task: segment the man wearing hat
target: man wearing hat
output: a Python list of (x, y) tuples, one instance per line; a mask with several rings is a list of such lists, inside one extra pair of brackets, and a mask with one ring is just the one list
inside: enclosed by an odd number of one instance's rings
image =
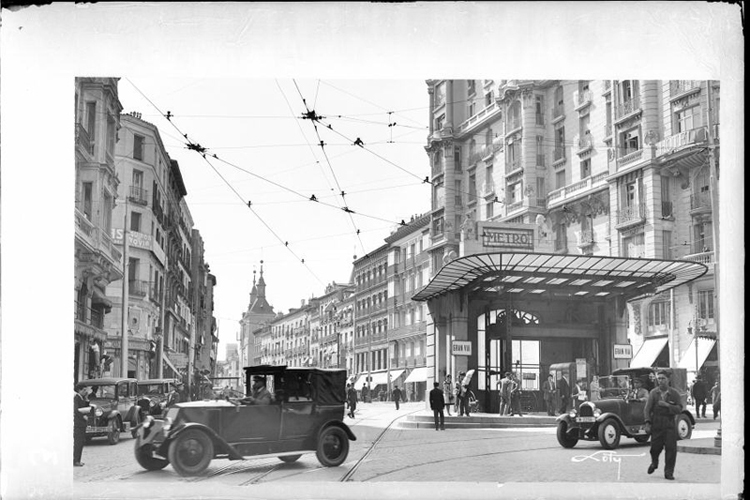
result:
[(183, 386), (183, 384), (179, 381), (171, 383), (171, 389), (167, 396), (166, 403), (166, 407), (168, 408), (173, 406), (181, 401), (180, 392)]
[(266, 377), (261, 375), (256, 375), (252, 377), (253, 382), (251, 395), (246, 399), (250, 404), (259, 405), (268, 405), (271, 401), (271, 394), (266, 387)]
[(90, 414), (92, 407), (87, 398), (90, 392), (90, 386), (80, 383), (75, 386), (74, 401), (74, 453), (73, 462), (74, 466), (79, 467), (84, 465), (81, 461), (82, 453), (84, 445), (87, 423), (86, 415)]
[(631, 396), (632, 399), (645, 402), (648, 398), (649, 393), (645, 388), (643, 379), (640, 377), (635, 377), (633, 380), (634, 387)]

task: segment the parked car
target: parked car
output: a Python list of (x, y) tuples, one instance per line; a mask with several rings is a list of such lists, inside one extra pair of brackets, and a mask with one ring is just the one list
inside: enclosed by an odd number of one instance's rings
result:
[[(349, 450), (349, 441), (357, 440), (350, 428), (344, 423), (346, 370), (332, 369), (297, 368), (282, 366), (255, 366), (245, 368), (245, 397), (238, 399), (200, 401), (180, 403), (168, 409), (163, 420), (147, 416), (137, 430), (134, 455), (139, 464), (147, 470), (159, 470), (170, 464), (181, 476), (194, 476), (203, 473), (213, 458), (243, 459), (252, 456), (275, 456), (287, 463), (296, 461), (303, 453), (314, 452), (323, 466), (338, 466), (346, 460)], [(266, 385), (272, 396), (270, 404), (253, 404), (249, 397), (252, 390), (252, 377), (265, 376)]]
[(148, 415), (159, 416), (163, 413), (168, 395), (171, 389), (171, 384), (178, 382), (177, 379), (168, 378), (164, 379), (148, 379), (137, 381), (138, 399), (137, 403), (141, 410), (141, 416), (142, 418)]
[(101, 378), (85, 380), (81, 382), (90, 386), (93, 392), (89, 396), (89, 400), (94, 408), (93, 412), (89, 414), (86, 432), (86, 439), (95, 437), (106, 436), (110, 444), (118, 444), (121, 432), (131, 432), (135, 438), (135, 428), (141, 422), (139, 408), (136, 404), (137, 394), (137, 380), (133, 378)]
[[(618, 447), (622, 436), (634, 439), (638, 442), (647, 442), (651, 436), (645, 431), (645, 419), (644, 414), (645, 402), (634, 399), (633, 380), (639, 377), (644, 383), (644, 387), (649, 391), (655, 387), (655, 372), (663, 368), (645, 368), (616, 369), (611, 375), (598, 378), (601, 399), (594, 401), (586, 401), (566, 414), (560, 415), (557, 419), (557, 439), (562, 447), (573, 448), (579, 440), (599, 441), (604, 449), (614, 449)], [(677, 368), (669, 368), (672, 373), (670, 384), (680, 393), (683, 411), (675, 417), (678, 435), (678, 439), (690, 439), (696, 420), (687, 408), (687, 373), (685, 369)]]

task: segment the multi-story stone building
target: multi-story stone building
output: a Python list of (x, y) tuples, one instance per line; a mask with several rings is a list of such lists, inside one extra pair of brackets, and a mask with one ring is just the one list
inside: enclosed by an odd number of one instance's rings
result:
[[(512, 305), (512, 297), (587, 296), (583, 274), (533, 288), (533, 281), (556, 268), (549, 262), (527, 267), (539, 277), (523, 279), (521, 287), (496, 286), (488, 274), (473, 289), (494, 290), (505, 297), (518, 325), (528, 325), (529, 335), (503, 347), (491, 338), (495, 318), (504, 325), (506, 308), (500, 307), (481, 329), (489, 336), (459, 346), (432, 343), (432, 368), (450, 372), (465, 367), (467, 359), (451, 349), (474, 349), (467, 362), (481, 365), (486, 375), (492, 365), (508, 369), (510, 363), (526, 370), (525, 388), (533, 390), (553, 362), (585, 359), (596, 370), (604, 370), (627, 363), (612, 357), (610, 345), (628, 341), (636, 355), (633, 364), (684, 364), (693, 352), (711, 361), (712, 339), (698, 340), (699, 349), (691, 352), (695, 325), (702, 325), (707, 336), (713, 335), (710, 319), (714, 314), (712, 210), (707, 201), (712, 160), (718, 167), (718, 84), (705, 82), (622, 80), (618, 81), (428, 80), (431, 115), (427, 151), (432, 165), (431, 259), (433, 276), (443, 275), (419, 297), (428, 301), (470, 283), (457, 279), (450, 284), (447, 277), (464, 263), (500, 276), (510, 272), (500, 252), (538, 252), (563, 256), (600, 256), (612, 259), (585, 261), (592, 275), (608, 275), (604, 268), (627, 264), (641, 271), (655, 291), (650, 294), (627, 293), (632, 281), (608, 281), (630, 304), (603, 304), (598, 311), (583, 311), (593, 302), (574, 301), (566, 306), (560, 301), (549, 308), (523, 312)], [(612, 324), (610, 334), (599, 328), (584, 336), (589, 340), (530, 325), (578, 325), (585, 318), (595, 324)], [(634, 259), (667, 260), (677, 258), (709, 265), (707, 273), (694, 280), (705, 268), (697, 266), (657, 279), (656, 270), (670, 264), (640, 261)], [(472, 320), (457, 302), (447, 308), (456, 312), (453, 318), (432, 318), (431, 325), (449, 330)], [(471, 259), (464, 257), (489, 252), (497, 253), (496, 261)], [(685, 284), (664, 292), (661, 279)], [(460, 262), (443, 270), (444, 265), (458, 258)], [(620, 316), (627, 306), (630, 315)]]
[(113, 306), (113, 298), (106, 296), (109, 283), (122, 279), (121, 253), (114, 244), (111, 237), (113, 210), (118, 194), (119, 181), (115, 166), (115, 145), (120, 122), (122, 106), (118, 98), (118, 78), (75, 78), (75, 219), (74, 286), (75, 290), (74, 353), (74, 380), (78, 380), (100, 376), (103, 369), (104, 344), (107, 338), (105, 320)]
[(388, 319), (387, 308), (388, 292), (387, 271), (388, 245), (385, 244), (353, 262), (353, 277), (355, 289), (354, 298), (354, 323), (355, 335), (354, 344), (356, 373), (362, 374), (355, 383), (356, 389), (361, 390), (366, 383), (371, 390), (375, 390), (377, 386), (387, 388), (390, 382), (388, 378)]
[(216, 327), (216, 321), (213, 315), (213, 292), (216, 285), (216, 277), (210, 273), (210, 267), (205, 261), (205, 252), (203, 239), (197, 229), (192, 229), (192, 244), (193, 242), (191, 269), (192, 281), (192, 287), (188, 295), (193, 299), (192, 309), (195, 315), (194, 329), (191, 338), (193, 356), (189, 360), (190, 366), (189, 373), (192, 373), (191, 387), (195, 398), (210, 395), (213, 384), (208, 376), (215, 373), (217, 354), (216, 350), (218, 342)]
[(345, 294), (353, 289), (350, 285), (333, 282), (327, 286), (323, 295), (315, 299), (316, 309), (311, 316), (312, 348), (312, 366), (323, 368), (338, 368), (340, 359), (339, 352), (341, 342), (340, 321), (338, 309), (343, 301)]
[(337, 305), (335, 315), (335, 319), (338, 330), (339, 345), (338, 346), (338, 367), (346, 369), (351, 382), (355, 374), (354, 327), (354, 286), (349, 286), (343, 293), (341, 300)]
[(391, 383), (397, 383), (404, 387), (412, 399), (424, 400), (426, 389), (426, 325), (427, 306), (422, 302), (411, 301), (411, 296), (424, 286), (430, 278), (430, 264), (427, 250), (430, 246), (430, 215), (426, 214), (411, 218), (409, 223), (398, 228), (384, 240), (388, 245), (388, 264), (387, 271), (388, 293), (388, 348), (391, 370), (403, 371), (403, 379), (391, 378)]

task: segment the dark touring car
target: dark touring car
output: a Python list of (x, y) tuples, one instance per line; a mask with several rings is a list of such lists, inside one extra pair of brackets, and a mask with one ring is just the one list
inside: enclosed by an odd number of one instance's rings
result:
[[(644, 381), (644, 388), (650, 390), (654, 388), (653, 376), (659, 368), (645, 368), (616, 369), (611, 375), (598, 378), (600, 399), (593, 401), (586, 401), (566, 414), (560, 415), (557, 419), (557, 439), (560, 445), (566, 448), (573, 448), (579, 440), (599, 441), (604, 449), (614, 449), (618, 447), (622, 436), (632, 438), (639, 443), (649, 441), (650, 434), (646, 433), (644, 412), (645, 402), (635, 398), (632, 384), (635, 377)], [(675, 417), (678, 439), (690, 439), (695, 421), (690, 411), (686, 409), (687, 395), (687, 377), (685, 369), (671, 368), (671, 386), (677, 390), (681, 397), (683, 411)]]
[[(245, 368), (246, 396), (239, 399), (195, 401), (178, 404), (168, 409), (163, 419), (147, 416), (137, 430), (135, 446), (135, 457), (139, 464), (147, 470), (159, 470), (170, 464), (182, 476), (202, 475), (214, 457), (236, 460), (252, 456), (276, 456), (284, 462), (295, 462), (303, 453), (314, 452), (322, 465), (329, 467), (341, 465), (348, 456), (350, 440), (357, 439), (344, 421), (346, 370), (298, 368), (282, 366), (255, 366)], [(263, 376), (271, 396), (270, 404), (254, 404), (251, 397), (252, 381), (255, 376)]]

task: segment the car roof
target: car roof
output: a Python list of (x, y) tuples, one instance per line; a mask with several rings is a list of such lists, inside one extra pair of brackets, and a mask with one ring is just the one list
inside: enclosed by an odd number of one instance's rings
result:
[(77, 385), (102, 385), (115, 384), (122, 381), (126, 381), (137, 382), (137, 379), (133, 378), (125, 378), (109, 377), (104, 378), (83, 380), (79, 381)]
[(138, 385), (154, 384), (168, 382), (168, 383), (172, 383), (176, 381), (178, 379), (170, 378), (163, 378), (161, 379), (148, 379), (138, 380)]
[(308, 372), (327, 373), (346, 372), (346, 369), (328, 368), (291, 367), (284, 365), (258, 365), (254, 366), (243, 367), (246, 374), (270, 374), (281, 373), (286, 371), (293, 372)]

